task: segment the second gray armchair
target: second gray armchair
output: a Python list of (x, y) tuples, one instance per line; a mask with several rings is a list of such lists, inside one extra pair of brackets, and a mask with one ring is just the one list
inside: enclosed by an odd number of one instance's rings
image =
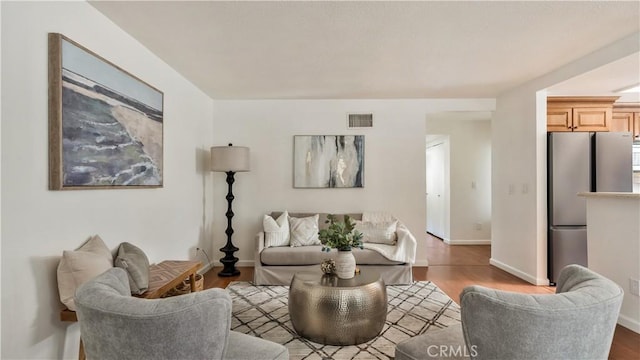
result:
[(569, 265), (563, 269), (557, 283), (556, 294), (540, 295), (522, 294), (491, 289), (480, 286), (469, 286), (461, 292), (461, 325), (431, 332), (415, 337), (397, 345), (395, 360), (472, 358), (477, 359), (520, 359), (535, 360), (558, 359), (607, 359), (623, 297), (623, 291), (617, 284), (584, 267), (577, 265)]

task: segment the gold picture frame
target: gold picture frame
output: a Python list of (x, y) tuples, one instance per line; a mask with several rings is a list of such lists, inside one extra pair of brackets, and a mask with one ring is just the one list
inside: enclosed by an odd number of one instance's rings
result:
[(164, 93), (61, 34), (48, 33), (49, 55), (49, 188), (53, 190), (158, 188), (163, 186), (163, 115)]

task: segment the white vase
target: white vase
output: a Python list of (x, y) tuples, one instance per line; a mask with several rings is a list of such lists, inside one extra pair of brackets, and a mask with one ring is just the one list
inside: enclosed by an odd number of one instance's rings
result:
[(337, 256), (335, 260), (336, 268), (336, 274), (339, 278), (344, 279), (349, 279), (354, 277), (355, 273), (356, 263), (355, 258), (351, 250), (346, 251), (338, 251)]

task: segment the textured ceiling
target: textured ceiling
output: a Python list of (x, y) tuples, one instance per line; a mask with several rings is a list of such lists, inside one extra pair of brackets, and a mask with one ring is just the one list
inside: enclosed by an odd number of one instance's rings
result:
[(434, 2), (271, 2), (155, 1), (90, 1), (92, 5), (210, 96), (217, 99), (336, 98), (446, 98), (493, 97), (508, 89), (546, 73), (630, 34), (640, 30), (640, 2), (563, 2), (557, 1), (505, 2), (464, 2), (452, 1)]
[(580, 75), (561, 83), (555, 85), (548, 90), (548, 94), (553, 96), (568, 95), (576, 96), (597, 95), (614, 95), (619, 96), (618, 102), (640, 102), (640, 93), (621, 93), (617, 91), (640, 83), (640, 54), (636, 53)]

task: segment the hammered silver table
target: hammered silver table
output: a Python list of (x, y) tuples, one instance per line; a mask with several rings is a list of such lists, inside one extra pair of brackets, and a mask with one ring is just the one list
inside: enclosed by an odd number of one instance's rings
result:
[(312, 272), (296, 273), (291, 281), (288, 304), (290, 319), (295, 331), (301, 336), (317, 343), (332, 345), (352, 345), (366, 342), (376, 337), (381, 331), (385, 323), (387, 312), (387, 294), (385, 284), (378, 273), (371, 271), (363, 272), (350, 279), (341, 279), (334, 275), (324, 275), (320, 271)]

